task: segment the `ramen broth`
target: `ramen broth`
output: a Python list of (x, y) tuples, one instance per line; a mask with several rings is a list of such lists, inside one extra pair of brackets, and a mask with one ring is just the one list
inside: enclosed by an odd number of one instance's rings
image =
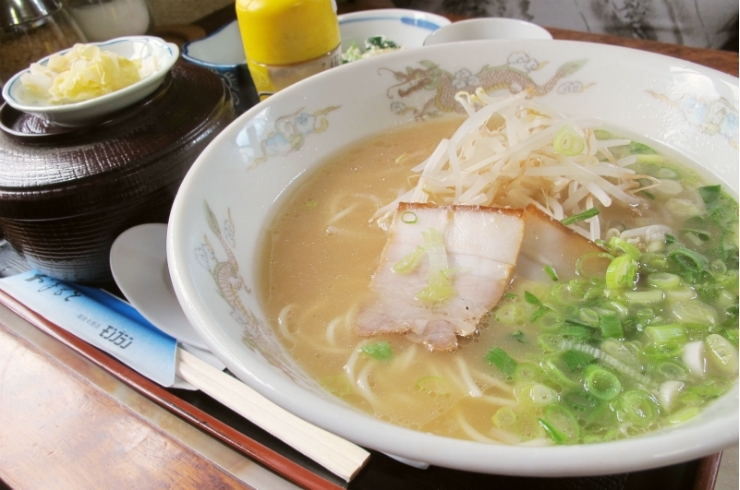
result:
[[(388, 236), (371, 218), (381, 206), (396, 198), (401, 188), (408, 188), (411, 169), (425, 159), (441, 139), (452, 135), (461, 119), (440, 119), (401, 127), (356, 143), (331, 158), (297, 188), (274, 221), (265, 244), (262, 283), (265, 309), (283, 343), (303, 369), (327, 390), (348, 403), (393, 424), (445, 436), (489, 442), (538, 444), (595, 442), (631, 436), (692, 418), (703, 406), (729, 389), (736, 380), (737, 336), (737, 206), (724, 192), (718, 195), (731, 207), (729, 233), (706, 219), (690, 220), (691, 210), (669, 209), (656, 188), (638, 214), (617, 206), (601, 210), (601, 229), (625, 229), (656, 223), (687, 232), (665, 240), (677, 240), (710, 260), (704, 282), (716, 281), (702, 291), (687, 285), (684, 272), (665, 253), (672, 245), (667, 243), (641, 255), (640, 277), (636, 290), (650, 290), (648, 279), (680, 280), (681, 286), (664, 285), (665, 300), (637, 299), (627, 303), (615, 295), (605, 294), (598, 281), (582, 278), (564, 284), (551, 279), (539, 282), (515, 276), (505, 296), (472, 337), (460, 339), (460, 346), (452, 352), (434, 352), (400, 334), (361, 338), (354, 333), (353, 320), (377, 265)], [(680, 196), (698, 200), (701, 181), (695, 173), (669, 159), (659, 168), (647, 159), (640, 171), (657, 173), (687, 187)], [(707, 373), (693, 373), (683, 352), (685, 343), (701, 350)], [(678, 328), (649, 329), (656, 326), (677, 325), (675, 305), (681, 302), (698, 307), (682, 314), (697, 317)], [(729, 368), (713, 358), (712, 347), (731, 358)], [(608, 329), (619, 323), (618, 334)]]

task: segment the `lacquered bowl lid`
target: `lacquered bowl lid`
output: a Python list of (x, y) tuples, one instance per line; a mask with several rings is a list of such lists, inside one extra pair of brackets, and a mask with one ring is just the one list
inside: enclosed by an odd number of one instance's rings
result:
[[(47, 218), (77, 213), (83, 208), (110, 205), (121, 199), (132, 198), (144, 193), (157, 183), (143, 180), (142, 170), (156, 163), (166, 173), (167, 166), (162, 161), (171, 160), (173, 165), (192, 142), (212, 132), (214, 127), (222, 122), (225, 111), (232, 111), (230, 96), (219, 78), (206, 69), (183, 64), (174, 66), (162, 86), (142, 102), (112, 115), (108, 120), (89, 126), (70, 128), (56, 126), (35, 115), (19, 112), (5, 104), (0, 111), (0, 217)], [(175, 178), (164, 175), (155, 178)]]

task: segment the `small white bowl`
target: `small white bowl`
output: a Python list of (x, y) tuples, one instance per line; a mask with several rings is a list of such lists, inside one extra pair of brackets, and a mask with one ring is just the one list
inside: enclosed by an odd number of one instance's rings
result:
[[(161, 38), (149, 36), (132, 36), (118, 38), (103, 42), (93, 43), (101, 48), (127, 58), (145, 60), (151, 57), (156, 58), (157, 71), (134, 84), (114, 92), (92, 99), (74, 103), (53, 105), (43, 101), (30, 99), (24, 92), (20, 78), (29, 68), (16, 74), (4, 85), (2, 93), (3, 97), (11, 107), (23, 112), (39, 115), (48, 121), (57, 125), (71, 127), (84, 125), (101, 120), (106, 116), (145, 98), (157, 89), (178, 58), (180, 49), (175, 44), (166, 42)], [(37, 62), (45, 65), (53, 54)], [(68, 49), (55, 54), (63, 54), (69, 51)]]
[(387, 39), (396, 43), (403, 48), (420, 47), (429, 34), (446, 25), (450, 24), (450, 20), (442, 16), (420, 11), (404, 9), (378, 9), (338, 15), (340, 31), (342, 52), (350, 47), (353, 42), (362, 47), (366, 39), (373, 36), (383, 35)]
[(239, 29), (238, 22), (234, 20), (205, 38), (183, 44), (182, 49), (182, 58), (186, 61), (205, 68), (217, 74), (229, 89), (237, 115), (241, 114), (260, 101), (247, 65), (246, 57)]
[(553, 40), (552, 36), (547, 30), (540, 26), (523, 20), (507, 18), (476, 18), (452, 23), (433, 32), (424, 40), (424, 46), (462, 41), (497, 39), (534, 39)]

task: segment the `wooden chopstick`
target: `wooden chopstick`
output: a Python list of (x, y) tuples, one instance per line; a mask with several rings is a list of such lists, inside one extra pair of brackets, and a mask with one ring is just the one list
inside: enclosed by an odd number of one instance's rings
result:
[(346, 481), (350, 481), (362, 469), (369, 459), (370, 453), (354, 444), (305, 421), (276, 405), (243, 383), (178, 347), (176, 372), (179, 376), (199, 389), (321, 465)]

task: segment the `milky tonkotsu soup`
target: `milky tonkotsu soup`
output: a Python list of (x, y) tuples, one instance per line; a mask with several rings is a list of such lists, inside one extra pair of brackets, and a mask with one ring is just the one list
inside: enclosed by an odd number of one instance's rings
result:
[[(306, 372), (337, 397), (390, 423), (450, 437), (517, 444), (564, 444), (606, 441), (632, 436), (687, 420), (729, 389), (737, 379), (738, 311), (737, 204), (722, 188), (705, 183), (693, 171), (643, 144), (623, 140), (603, 129), (577, 128), (552, 121), (547, 149), (532, 149), (530, 166), (506, 177), (490, 193), (479, 184), (484, 205), (522, 209), (535, 200), (553, 217), (551, 225), (560, 231), (562, 218), (573, 217), (566, 240), (595, 242), (599, 252), (578, 260), (571, 270), (547, 261), (527, 271), (517, 262), (503, 296), (470, 336), (459, 337), (456, 349), (435, 351), (417, 337), (400, 334), (357, 335), (355, 323), (388, 239), (391, 214), (379, 219), (378, 211), (421, 182), (420, 164), (460, 127), (461, 119), (438, 119), (404, 126), (353, 144), (327, 161), (295, 190), (274, 221), (265, 244), (261, 288), (265, 309), (283, 343)], [(609, 184), (599, 183), (615, 196), (624, 191), (627, 204), (606, 199), (597, 189), (592, 197), (578, 194), (582, 184), (564, 182), (571, 163), (600, 169), (610, 163), (625, 170), (624, 181), (602, 171)], [(465, 192), (458, 183), (445, 190), (437, 182), (463, 171), (461, 166), (424, 183), (429, 204), (450, 204)], [(441, 270), (450, 293), (422, 305), (432, 310), (454, 297), (456, 280), (468, 271), (450, 267)], [(419, 268), (432, 263), (432, 241), (427, 233), (424, 247), (416, 247)], [(566, 168), (566, 176), (552, 178), (544, 165)], [(522, 256), (532, 251), (526, 232), (518, 253)], [(525, 110), (524, 117), (535, 129), (545, 125)], [(605, 264), (601, 272), (590, 271), (587, 263), (600, 260)], [(406, 259), (398, 274), (409, 273), (415, 266)], [(451, 244), (437, 242), (436, 249), (450, 252)], [(487, 130), (499, 130), (502, 120), (493, 120)], [(551, 180), (539, 182), (519, 179), (524, 175)]]

